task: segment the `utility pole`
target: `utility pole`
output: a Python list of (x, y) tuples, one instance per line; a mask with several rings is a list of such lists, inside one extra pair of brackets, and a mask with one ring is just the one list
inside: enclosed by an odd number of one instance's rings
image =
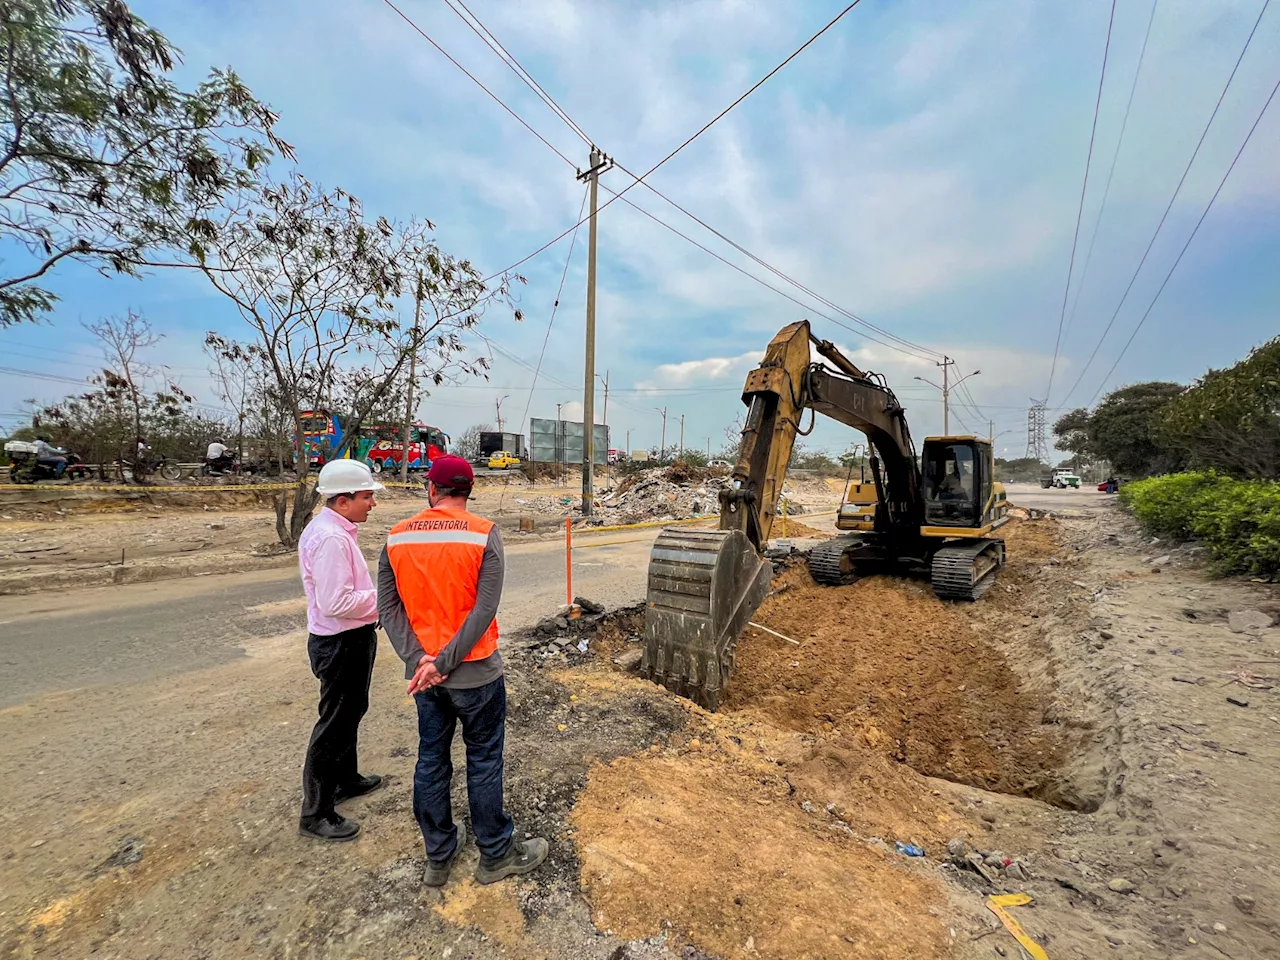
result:
[(626, 448), (624, 453), (629, 459), (630, 455), (630, 451), (631, 447), (630, 442), (631, 429), (626, 430)]
[[(409, 372), (405, 416), (403, 426), (403, 441), (402, 458), (400, 474), (402, 483), (408, 483), (408, 467), (412, 421), (414, 408), (414, 392), (416, 373), (416, 362), (420, 324), (421, 308), (423, 296), (423, 273), (419, 271), (418, 282), (415, 293), (415, 303), (412, 351), (409, 360)], [(423, 457), (427, 456), (425, 443), (423, 449)]]
[(953, 365), (954, 361), (944, 355), (944, 360), (939, 364), (942, 368), (942, 392), (944, 420), (944, 435), (950, 436), (949, 423), (949, 395), (948, 372), (949, 366)]
[(662, 408), (653, 408), (661, 414), (662, 422), (661, 437), (659, 451), (659, 461), (665, 454), (665, 435), (667, 415), (667, 409), (665, 406)]
[(503, 426), (504, 422), (501, 413), (501, 406), (502, 402), (509, 398), (509, 394), (495, 400), (496, 408), (497, 431), (500, 433), (503, 432)]
[(607, 169), (610, 164), (599, 150), (593, 146), (589, 158), (589, 168), (585, 173), (579, 172), (577, 179), (588, 181), (590, 210), (589, 221), (586, 310), (583, 461), (582, 472), (582, 514), (589, 518), (593, 512), (594, 488), (593, 468), (594, 464), (594, 411), (595, 365), (596, 303), (598, 181), (600, 173)]
[(706, 441), (706, 456), (708, 461), (710, 461), (710, 452), (711, 454), (710, 445), (710, 438), (708, 437)]
[(685, 416), (683, 413), (680, 418), (679, 450), (678, 459), (682, 457), (683, 453), (683, 444), (684, 426)]
[(949, 367), (955, 365), (956, 361), (944, 355), (944, 359), (935, 365), (942, 367), (942, 384), (940, 385), (926, 378), (917, 376), (912, 378), (926, 383), (941, 391), (944, 410), (944, 426), (943, 435), (950, 436), (949, 421), (949, 398), (952, 387), (957, 387), (966, 380), (981, 373), (981, 370), (975, 370), (952, 383), (949, 378)]

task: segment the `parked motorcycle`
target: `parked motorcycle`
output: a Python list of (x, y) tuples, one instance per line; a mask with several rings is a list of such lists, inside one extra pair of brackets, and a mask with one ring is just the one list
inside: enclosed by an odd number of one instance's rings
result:
[(56, 467), (38, 460), (38, 444), (24, 441), (8, 441), (5, 445), (5, 451), (10, 461), (10, 482), (17, 484), (32, 484), (42, 480), (66, 479), (72, 481), (82, 480), (91, 478), (91, 468), (74, 454), (61, 454), (62, 458), (66, 460), (66, 465), (59, 477)]
[(116, 470), (121, 480), (128, 478), (139, 480), (156, 473), (165, 479), (171, 481), (179, 481), (182, 477), (182, 470), (178, 461), (172, 458), (165, 458), (150, 456), (138, 464), (131, 460), (124, 458), (120, 458), (115, 461)]

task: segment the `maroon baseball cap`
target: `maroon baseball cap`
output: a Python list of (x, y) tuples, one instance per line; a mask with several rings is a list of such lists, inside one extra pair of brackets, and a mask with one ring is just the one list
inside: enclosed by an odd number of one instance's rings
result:
[(433, 461), (429, 470), (427, 479), (438, 486), (459, 489), (470, 489), (474, 482), (474, 474), (471, 464), (464, 458), (454, 455), (444, 455)]

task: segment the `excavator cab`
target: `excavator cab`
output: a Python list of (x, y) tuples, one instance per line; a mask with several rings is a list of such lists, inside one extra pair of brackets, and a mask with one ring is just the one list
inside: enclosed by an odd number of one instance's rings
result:
[(925, 440), (922, 453), (922, 466), (925, 515), (924, 527), (978, 528), (982, 526), (987, 505), (991, 499), (992, 483), (990, 464), (990, 444), (971, 437), (932, 437)]

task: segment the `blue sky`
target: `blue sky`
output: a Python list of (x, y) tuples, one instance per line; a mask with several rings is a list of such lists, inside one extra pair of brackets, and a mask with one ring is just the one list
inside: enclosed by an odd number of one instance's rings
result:
[[(779, 74), (652, 177), (654, 186), (741, 244), (822, 295), (894, 334), (956, 357), (980, 411), (959, 407), (954, 430), (994, 423), (1006, 456), (1024, 452), (1027, 397), (1044, 395), (1053, 353), (1110, 4), (1099, 0), (1057, 5), (1025, 0), (963, 3), (866, 0)], [(443, 247), (493, 273), (572, 225), (583, 194), (569, 169), (378, 0), (138, 2), (133, 7), (184, 51), (183, 79), (192, 83), (211, 66), (231, 66), (282, 115), (281, 132), (298, 147), (298, 170), (360, 196), (371, 215), (430, 218)], [(750, 281), (619, 202), (600, 215), (598, 371), (610, 373), (609, 417), (618, 446), (630, 429), (632, 447), (657, 445), (665, 405), (670, 443), (684, 414), (686, 445), (721, 447), (746, 372), (777, 328), (801, 317), (897, 387), (918, 436), (942, 431), (938, 393), (911, 377), (937, 378), (938, 370), (815, 316), (832, 312), (792, 289), (807, 310)], [(602, 3), (475, 0), (470, 7), (604, 150), (638, 173), (657, 162), (826, 22), (844, 4), (735, 2)], [(1272, 107), (1159, 302), (1109, 382), (1102, 381), (1207, 202), (1278, 76), (1280, 13), (1268, 11), (1134, 292), (1069, 404), (1085, 403), (1100, 389), (1144, 379), (1185, 380), (1234, 360), (1276, 332), (1280, 284), (1280, 104)], [(1255, 19), (1262, 0), (1160, 0), (1125, 139), (1077, 307), (1064, 335), (1049, 406), (1061, 405), (1110, 317)], [(5, 366), (81, 377), (97, 356), (79, 322), (134, 307), (166, 335), (153, 355), (206, 400), (209, 386), (200, 344), (207, 329), (242, 336), (243, 321), (195, 275), (158, 272), (141, 281), (102, 278), (73, 264), (51, 279), (63, 302), (50, 324), (0, 330)], [(579, 415), (582, 390), (585, 229), (572, 262), (537, 391), (527, 368), (498, 353), (490, 382), (441, 388), (424, 400), (420, 415), (454, 433), (492, 417), (497, 397), (511, 426), (530, 416)], [(560, 150), (585, 167), (586, 149), (439, 0), (402, 0), (401, 8)], [(1148, 0), (1119, 0), (1076, 270), (1078, 284), (1151, 6)], [(524, 323), (494, 316), (484, 333), (511, 355), (535, 363), (568, 249), (567, 240), (522, 267)], [(769, 275), (639, 186), (627, 197), (754, 274)], [(0, 384), (0, 422), (14, 423), (28, 398), (55, 399), (67, 384), (7, 376)], [(809, 443), (838, 451), (854, 438), (838, 424), (820, 425)], [(620, 190), (630, 179), (614, 170), (604, 182)]]

